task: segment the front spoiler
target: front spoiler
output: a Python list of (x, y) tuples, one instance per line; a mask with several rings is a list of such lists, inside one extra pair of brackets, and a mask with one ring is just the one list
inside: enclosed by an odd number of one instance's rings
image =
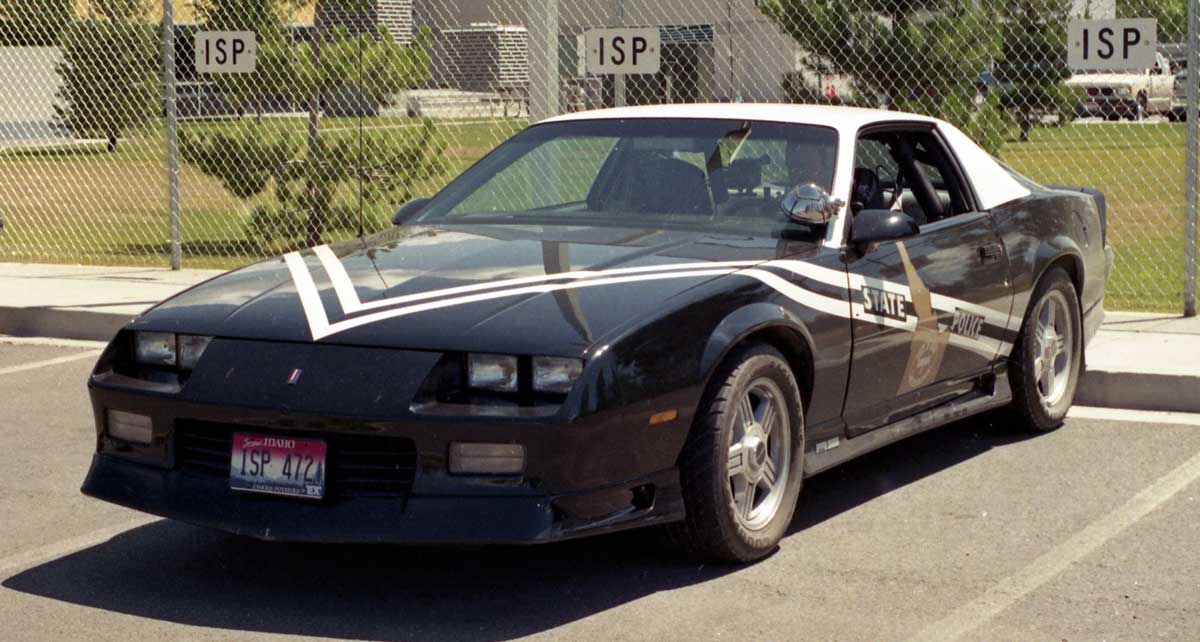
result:
[[(299, 542), (439, 544), (528, 544), (555, 541), (680, 520), (684, 515), (676, 470), (661, 472), (646, 479), (583, 493), (552, 497), (411, 495), (407, 497), (352, 497), (326, 503), (239, 493), (230, 489), (223, 479), (205, 477), (131, 462), (96, 453), (82, 488), (83, 494), (140, 511), (201, 526), (266, 540)], [(609, 503), (613, 498), (650, 484), (655, 489), (649, 506), (633, 506), (609, 514), (581, 516), (579, 507)]]

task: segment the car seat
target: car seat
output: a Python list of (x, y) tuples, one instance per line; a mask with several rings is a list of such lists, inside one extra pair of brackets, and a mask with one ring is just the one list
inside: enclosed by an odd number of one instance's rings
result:
[(615, 183), (615, 189), (600, 200), (600, 209), (635, 213), (658, 214), (681, 214), (711, 216), (713, 212), (713, 204), (704, 170), (696, 165), (668, 156), (656, 151), (640, 151), (632, 154)]
[(854, 169), (852, 195), (852, 206), (856, 212), (865, 209), (884, 209), (883, 192), (877, 173), (871, 169), (863, 167), (859, 167)]

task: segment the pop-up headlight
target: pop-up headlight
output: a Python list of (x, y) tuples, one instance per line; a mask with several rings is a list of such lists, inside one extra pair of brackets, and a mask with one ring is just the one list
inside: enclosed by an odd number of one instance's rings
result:
[(518, 358), (510, 355), (480, 354), (469, 354), (468, 359), (468, 386), (474, 389), (501, 392), (516, 392), (518, 388)]
[(139, 363), (146, 365), (175, 366), (177, 362), (176, 336), (172, 333), (144, 332), (135, 332), (134, 340), (135, 344), (135, 360)]
[(571, 358), (549, 357), (538, 356), (533, 358), (533, 387), (535, 391), (548, 393), (565, 394), (569, 392), (583, 371), (583, 360)]
[(190, 370), (195, 367), (213, 337), (206, 336), (139, 331), (134, 334), (135, 354), (135, 362), (143, 365), (172, 367), (177, 366), (183, 370)]

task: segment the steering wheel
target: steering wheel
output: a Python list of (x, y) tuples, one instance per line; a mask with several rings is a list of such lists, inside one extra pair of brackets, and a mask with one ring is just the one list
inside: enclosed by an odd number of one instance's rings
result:
[(901, 198), (904, 190), (908, 187), (902, 171), (897, 170), (896, 177), (894, 182), (893, 193), (889, 203), (886, 209), (893, 210)]

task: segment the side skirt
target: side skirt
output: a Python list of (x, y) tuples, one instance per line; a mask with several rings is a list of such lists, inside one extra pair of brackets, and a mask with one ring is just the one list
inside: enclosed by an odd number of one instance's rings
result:
[(872, 431), (852, 439), (831, 439), (817, 444), (817, 451), (806, 453), (804, 469), (806, 477), (822, 472), (863, 455), (906, 438), (988, 410), (1006, 405), (1013, 399), (1006, 371), (999, 368), (994, 374), (980, 380), (978, 390), (953, 401)]

